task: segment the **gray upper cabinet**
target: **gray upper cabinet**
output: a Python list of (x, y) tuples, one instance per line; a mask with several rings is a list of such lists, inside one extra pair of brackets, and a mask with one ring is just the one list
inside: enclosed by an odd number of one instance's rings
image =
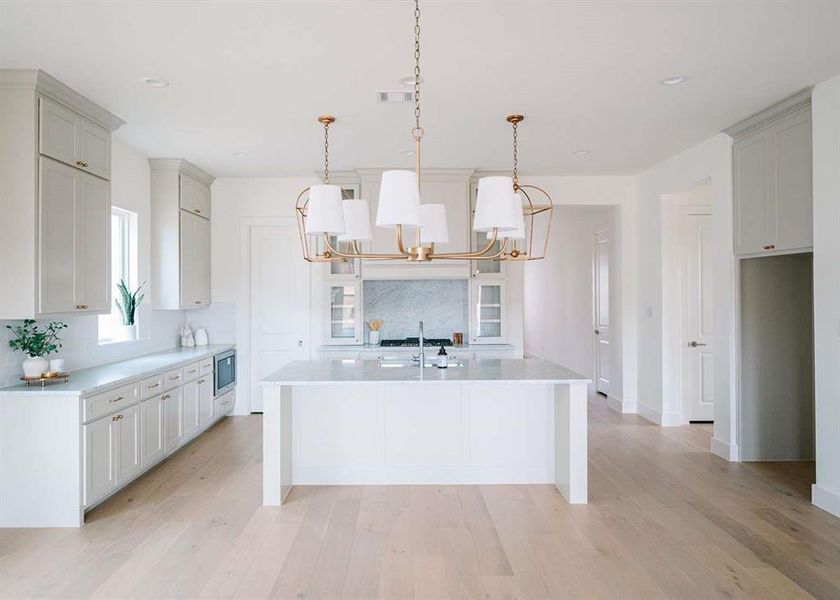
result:
[(110, 153), (111, 136), (110, 131), (77, 113), (48, 98), (41, 97), (40, 102), (40, 116), (39, 149), (41, 154), (105, 179), (110, 179)]
[(730, 128), (727, 132), (735, 138), (733, 149), (735, 252), (738, 256), (752, 256), (776, 253), (806, 252), (812, 249), (812, 172), (810, 94), (806, 91)]

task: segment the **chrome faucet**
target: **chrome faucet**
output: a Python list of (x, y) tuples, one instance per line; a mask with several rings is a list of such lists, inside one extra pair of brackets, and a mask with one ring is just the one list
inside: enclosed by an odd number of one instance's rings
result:
[(423, 322), (421, 319), (419, 322), (419, 365), (422, 371), (425, 365), (424, 337), (424, 329)]

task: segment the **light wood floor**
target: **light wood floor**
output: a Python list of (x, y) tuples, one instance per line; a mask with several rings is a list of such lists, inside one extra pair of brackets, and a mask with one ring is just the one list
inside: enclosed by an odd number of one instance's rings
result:
[(710, 425), (662, 429), (634, 416), (621, 416), (606, 410), (602, 399), (590, 400), (590, 505), (570, 507), (551, 486), (426, 486), (296, 488), (284, 508), (260, 506), (260, 416), (229, 418), (91, 514), (84, 529), (0, 530), (0, 595), (7, 597), (221, 597), (314, 599), (319, 598), (780, 598), (840, 598), (840, 520), (808, 504), (813, 463), (729, 464), (709, 454)]

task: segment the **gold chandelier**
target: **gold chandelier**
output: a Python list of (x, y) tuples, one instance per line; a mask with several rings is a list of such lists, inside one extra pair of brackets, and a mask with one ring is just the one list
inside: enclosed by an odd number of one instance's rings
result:
[[(534, 185), (520, 184), (518, 174), (518, 126), (524, 119), (524, 115), (514, 114), (507, 117), (513, 132), (513, 176), (490, 176), (479, 179), (472, 231), (486, 233), (487, 243), (481, 250), (460, 252), (437, 252), (434, 245), (449, 243), (445, 206), (441, 204), (420, 204), (420, 173), (421, 141), (425, 132), (420, 123), (420, 17), (419, 0), (415, 0), (415, 65), (414, 76), (415, 124), (411, 131), (415, 144), (415, 170), (383, 171), (375, 226), (395, 229), (395, 253), (364, 253), (360, 244), (372, 240), (369, 205), (365, 199), (342, 199), (341, 187), (329, 183), (329, 128), (337, 119), (325, 114), (317, 119), (324, 127), (324, 183), (305, 188), (297, 197), (295, 207), (304, 259), (309, 262), (338, 262), (352, 259), (375, 260), (393, 260), (423, 263), (437, 259), (526, 261), (542, 259), (546, 255), (554, 203), (546, 191)], [(408, 246), (404, 235), (407, 228), (415, 229), (413, 244)], [(540, 224), (544, 224), (543, 237), (534, 235)], [(542, 196), (542, 202), (534, 203), (531, 194)], [(323, 239), (323, 250), (317, 247), (318, 239)]]

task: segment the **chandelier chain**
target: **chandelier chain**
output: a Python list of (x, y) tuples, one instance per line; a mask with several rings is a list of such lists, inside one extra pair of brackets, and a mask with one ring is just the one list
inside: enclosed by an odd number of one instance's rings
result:
[(415, 25), (414, 29), (415, 37), (415, 47), (414, 51), (415, 65), (414, 73), (415, 77), (414, 86), (415, 112), (415, 128), (412, 134), (417, 138), (422, 137), (422, 130), (420, 124), (421, 107), (420, 106), (420, 13), (419, 0), (415, 0)]
[(512, 123), (513, 131), (513, 185), (515, 191), (519, 188), (518, 167), (518, 125), (517, 121)]
[(328, 185), (330, 181), (329, 172), (329, 123), (325, 121), (324, 126), (324, 183)]

